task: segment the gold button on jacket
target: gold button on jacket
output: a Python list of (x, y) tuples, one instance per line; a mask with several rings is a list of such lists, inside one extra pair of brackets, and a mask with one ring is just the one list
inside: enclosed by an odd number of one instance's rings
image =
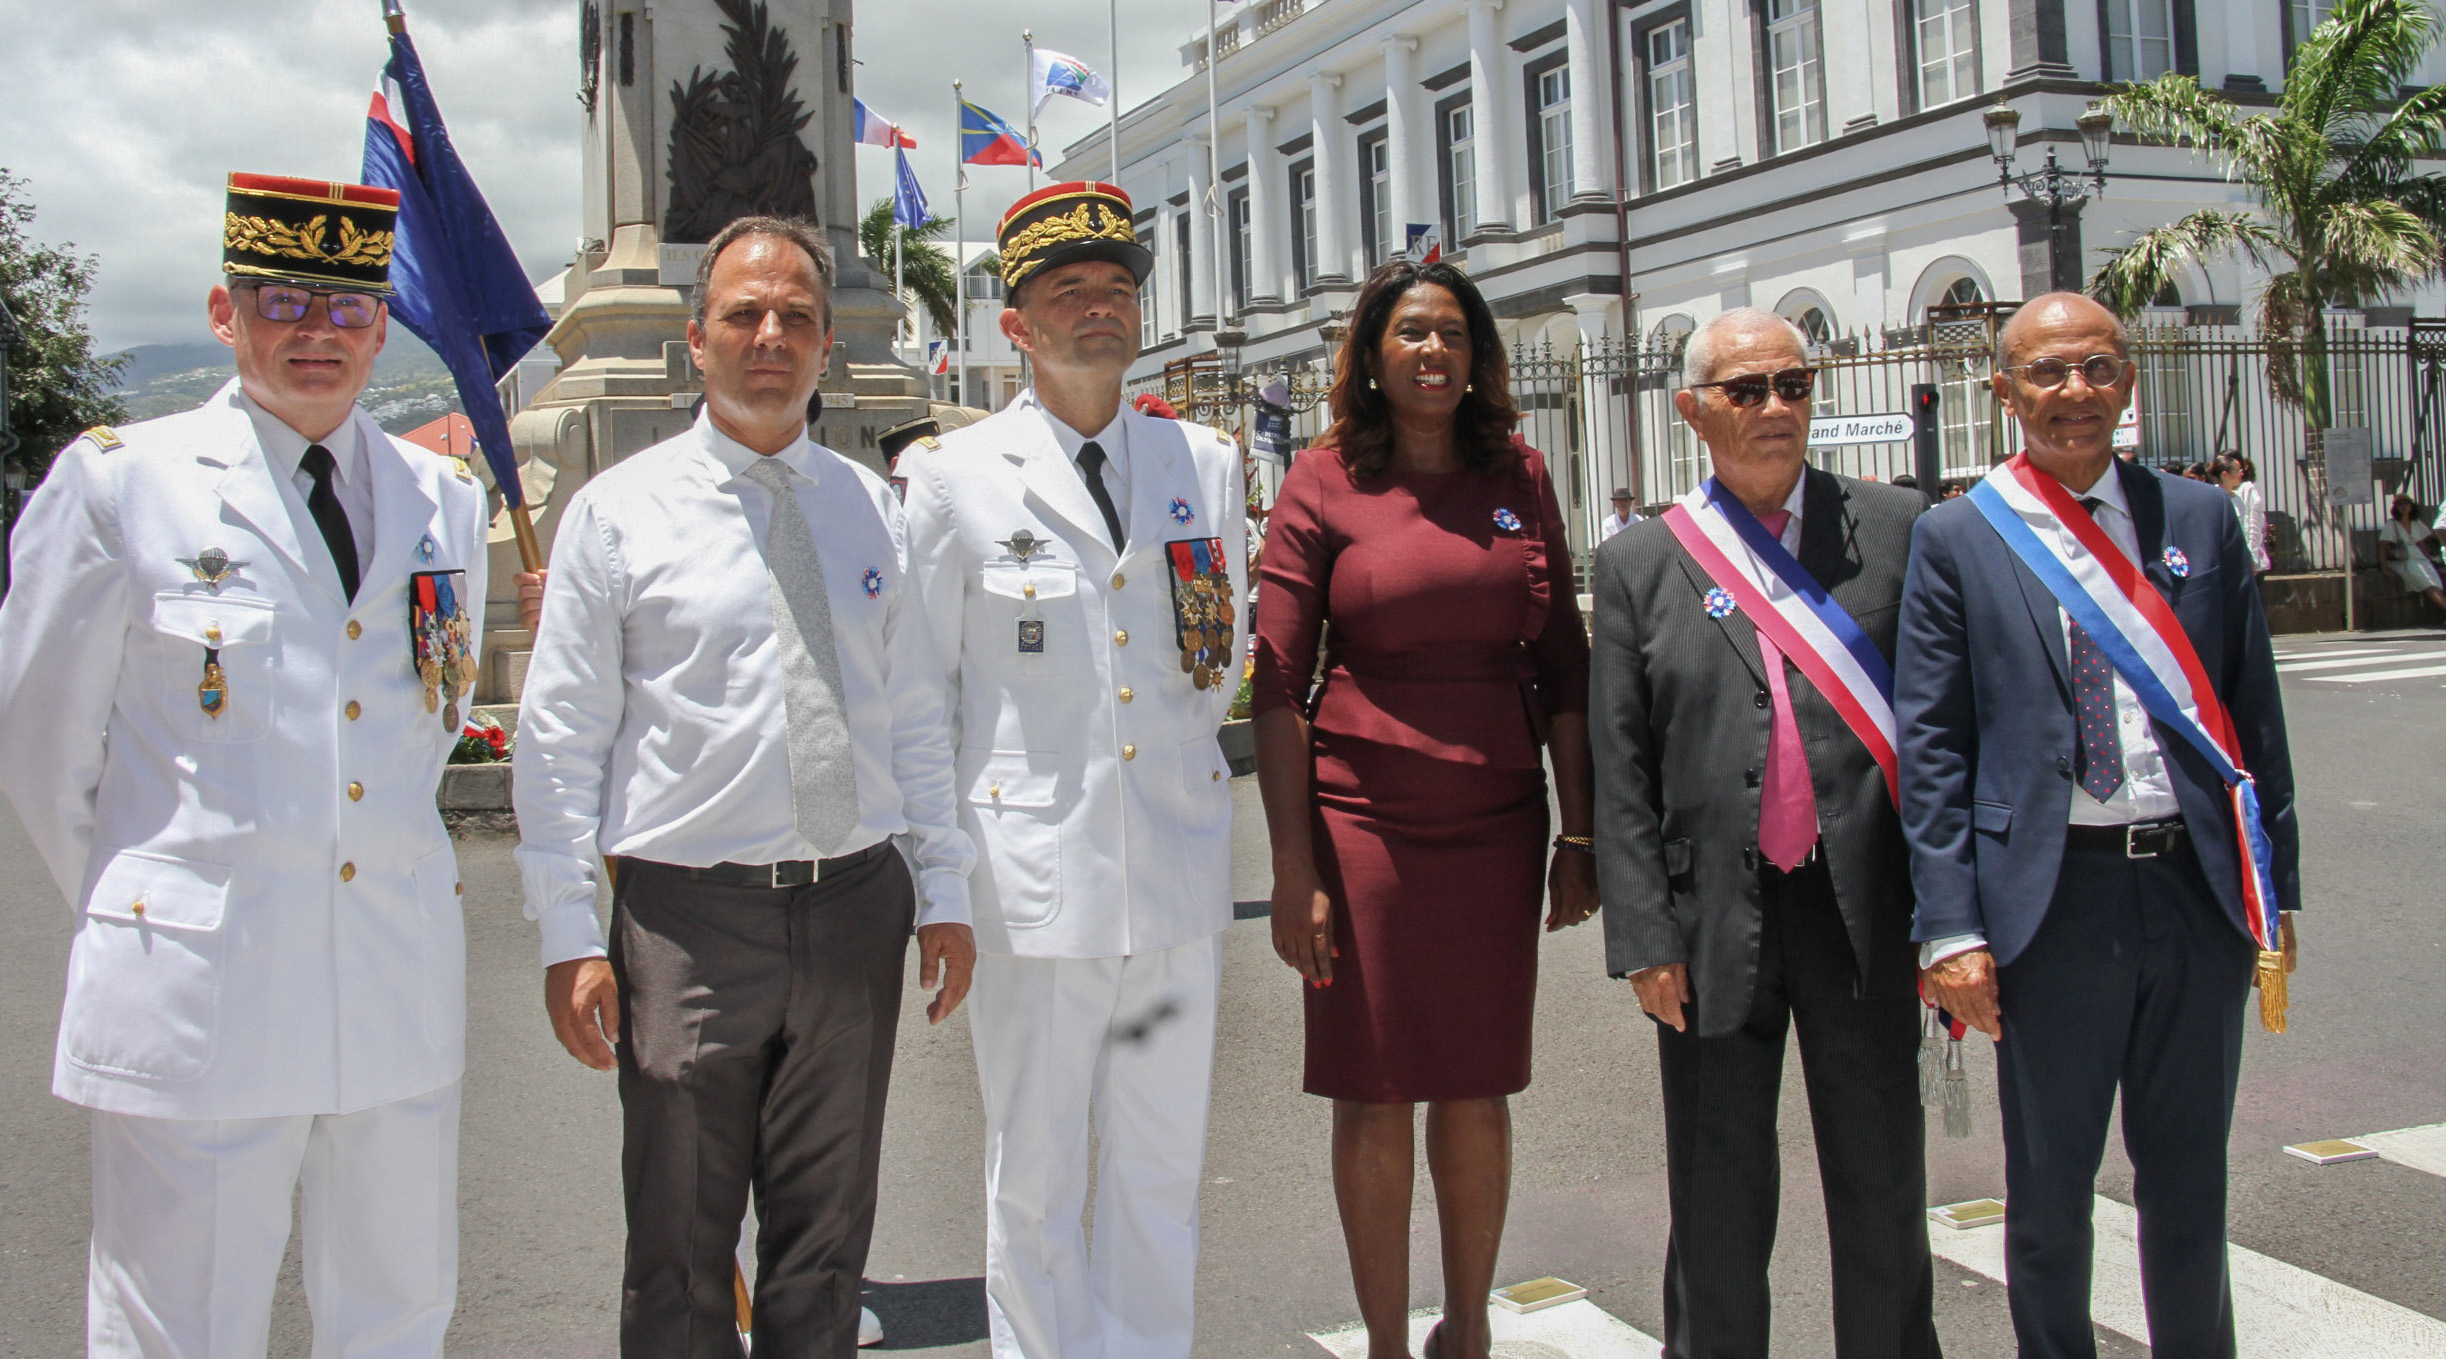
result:
[(348, 720), (353, 721), (360, 719), (362, 709), (357, 701), (351, 700), (345, 706), (343, 711)]
[(344, 883), (352, 881), (356, 874), (355, 866), (352, 861), (343, 863), (339, 871), (339, 876)]

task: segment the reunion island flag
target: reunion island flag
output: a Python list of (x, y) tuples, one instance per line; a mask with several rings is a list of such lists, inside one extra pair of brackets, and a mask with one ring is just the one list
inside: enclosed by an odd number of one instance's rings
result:
[(963, 163), (980, 165), (1043, 166), (1041, 157), (1027, 145), (1025, 138), (995, 114), (963, 99), (961, 103), (960, 148)]

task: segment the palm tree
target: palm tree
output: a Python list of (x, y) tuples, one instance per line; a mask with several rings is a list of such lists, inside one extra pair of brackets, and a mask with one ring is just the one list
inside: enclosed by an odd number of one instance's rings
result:
[(901, 273), (903, 286), (930, 319), (935, 337), (949, 337), (957, 332), (953, 269), (950, 253), (937, 243), (952, 227), (951, 219), (936, 216), (915, 228), (900, 228), (894, 221), (892, 198), (876, 199), (859, 227), (860, 248), (880, 270), (890, 270), (895, 236), (902, 248)]
[(2171, 74), (2113, 91), (2100, 104), (2138, 133), (2198, 147), (2250, 193), (2257, 211), (2202, 210), (2135, 236), (2091, 279), (2090, 293), (2127, 317), (2160, 296), (2182, 262), (2238, 254), (2269, 274), (2257, 307), (2258, 328), (2271, 349), (2270, 382), (2275, 398), (2304, 412), (2314, 463), (2332, 419), (2324, 312), (2331, 305), (2364, 305), (2408, 288), (2439, 271), (2446, 232), (2446, 178), (2417, 172), (2417, 160), (2446, 153), (2446, 86), (2411, 89), (2406, 83), (2438, 36), (2438, 16), (2421, 0), (2343, 0), (2297, 49), (2274, 112), (2245, 115), (2233, 102), (2202, 89), (2194, 76)]

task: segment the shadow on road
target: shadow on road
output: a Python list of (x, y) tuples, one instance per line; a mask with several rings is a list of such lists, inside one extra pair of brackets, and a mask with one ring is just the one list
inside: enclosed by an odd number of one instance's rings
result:
[(982, 1341), (989, 1337), (984, 1278), (969, 1277), (898, 1283), (865, 1282), (861, 1302), (876, 1313), (886, 1334), (880, 1351), (919, 1350)]

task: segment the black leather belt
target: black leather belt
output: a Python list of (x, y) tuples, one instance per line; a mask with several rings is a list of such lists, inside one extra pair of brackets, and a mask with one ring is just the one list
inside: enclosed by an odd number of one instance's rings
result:
[(889, 839), (847, 855), (815, 861), (785, 861), (771, 864), (751, 865), (726, 862), (706, 867), (693, 867), (636, 860), (698, 881), (730, 886), (780, 889), (811, 885), (877, 858), (892, 849)]
[(2114, 852), (2131, 859), (2153, 858), (2180, 848), (2187, 843), (2188, 833), (2185, 823), (2178, 818), (2160, 821), (2116, 826), (2067, 825), (2067, 848)]

